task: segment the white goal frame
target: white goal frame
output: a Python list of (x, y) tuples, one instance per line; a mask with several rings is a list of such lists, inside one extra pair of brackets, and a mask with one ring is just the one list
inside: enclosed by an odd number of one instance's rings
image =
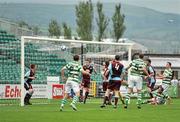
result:
[(25, 56), (23, 55), (25, 55), (25, 51), (24, 47), (25, 47), (24, 45), (26, 40), (37, 41), (47, 41), (62, 42), (71, 42), (75, 43), (88, 44), (97, 44), (102, 45), (100, 44), (105, 45), (112, 45), (127, 46), (128, 48), (128, 62), (130, 62), (131, 61), (132, 47), (134, 44), (135, 43), (117, 43), (105, 42), (89, 41), (79, 40), (75, 40), (59, 39), (50, 38), (42, 37), (38, 37), (26, 36), (22, 36), (21, 39), (21, 101), (20, 99), (21, 103), (21, 104), (19, 105), (24, 106), (24, 98), (25, 94), (23, 93), (25, 93), (24, 86), (24, 74), (25, 66), (24, 68), (25, 63), (24, 60)]

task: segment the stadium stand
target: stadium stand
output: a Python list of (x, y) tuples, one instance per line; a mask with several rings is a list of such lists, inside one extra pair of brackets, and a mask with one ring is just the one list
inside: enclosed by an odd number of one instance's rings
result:
[[(4, 30), (0, 30), (0, 76), (0, 83), (2, 84), (6, 84), (8, 83), (13, 84), (20, 83), (20, 72), (21, 74), (20, 67), (20, 59), (21, 55), (20, 50), (20, 40), (18, 39), (13, 35), (9, 34), (5, 31)], [(59, 76), (60, 69), (66, 64), (66, 60), (59, 57), (55, 54), (52, 54), (45, 50), (43, 51), (39, 49), (41, 48), (31, 43), (27, 43), (29, 44), (25, 45), (25, 70), (27, 70), (30, 64), (36, 64), (38, 68), (36, 75), (37, 79), (32, 82), (35, 83), (39, 84), (42, 83), (46, 83), (46, 76)]]

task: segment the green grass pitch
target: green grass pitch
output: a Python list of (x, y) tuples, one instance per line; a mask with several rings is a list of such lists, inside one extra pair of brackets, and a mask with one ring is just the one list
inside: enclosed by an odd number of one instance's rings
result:
[(100, 105), (102, 101), (102, 99), (92, 99), (88, 100), (87, 104), (83, 104), (77, 103), (78, 111), (73, 111), (70, 107), (68, 102), (65, 107), (63, 112), (59, 112), (59, 101), (57, 101), (49, 102), (52, 104), (35, 104), (31, 106), (19, 107), (21, 106), (16, 105), (4, 106), (0, 106), (0, 122), (180, 122), (180, 99), (173, 99), (173, 103), (170, 105), (161, 105), (157, 106), (153, 105), (144, 105), (143, 104), (142, 109), (137, 109), (135, 104), (136, 100), (131, 100), (131, 104), (128, 109), (124, 109), (122, 105), (118, 105), (120, 106), (116, 109), (113, 109), (112, 105), (105, 108), (100, 108)]

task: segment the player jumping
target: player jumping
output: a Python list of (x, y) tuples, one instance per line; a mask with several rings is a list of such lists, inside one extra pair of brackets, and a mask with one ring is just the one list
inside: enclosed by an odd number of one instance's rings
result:
[[(82, 74), (82, 85), (81, 83), (82, 86), (83, 100), (84, 105), (86, 102), (86, 100), (89, 94), (90, 83), (91, 79), (90, 75), (84, 74)], [(91, 60), (89, 59), (88, 58), (85, 62), (85, 65), (83, 67), (84, 70), (89, 73), (92, 74), (93, 70), (96, 74), (96, 70), (94, 70), (93, 66), (91, 64)]]
[(115, 95), (115, 99), (114, 108), (117, 108), (117, 105), (119, 97), (119, 90), (121, 85), (121, 81), (123, 80), (121, 77), (124, 70), (124, 66), (120, 63), (120, 57), (121, 56), (117, 55), (115, 56), (115, 60), (113, 60), (109, 65), (108, 70), (110, 74), (109, 75), (109, 80), (108, 87), (106, 91), (103, 103), (101, 106), (101, 108), (105, 107), (106, 102), (108, 99), (109, 95), (111, 91), (114, 91)]
[(172, 70), (171, 67), (171, 63), (169, 62), (167, 62), (165, 71), (164, 71), (162, 75), (160, 74), (158, 74), (158, 78), (162, 79), (162, 82), (163, 94), (167, 99), (168, 100), (168, 104), (170, 104), (170, 100), (171, 100), (170, 96), (168, 95), (168, 91), (171, 84), (171, 80), (173, 79), (173, 75), (174, 75)]
[(144, 55), (143, 54), (139, 54), (139, 58), (138, 59), (134, 59), (127, 69), (126, 69), (127, 71), (130, 67), (131, 68), (130, 70), (130, 74), (128, 82), (128, 92), (126, 96), (125, 104), (124, 108), (127, 108), (128, 106), (129, 101), (130, 99), (130, 95), (133, 91), (133, 87), (136, 86), (137, 92), (137, 106), (139, 110), (141, 107), (141, 98), (142, 100), (141, 96), (142, 98), (141, 94), (142, 86), (143, 78), (142, 78), (144, 73), (148, 76), (149, 76), (148, 71), (146, 69), (146, 65), (144, 61), (143, 60)]
[[(109, 79), (108, 81), (109, 77), (108, 69), (109, 63), (111, 61), (105, 61), (103, 65), (104, 66), (101, 76), (102, 74), (103, 84), (103, 90), (105, 93), (108, 87), (108, 85)], [(107, 105), (111, 105), (112, 92), (111, 91), (107, 100), (106, 98), (106, 103)]]
[(147, 78), (147, 85), (149, 94), (151, 98), (153, 98), (153, 94), (151, 93), (154, 89), (155, 84), (156, 82), (156, 78), (155, 77), (156, 73), (154, 69), (151, 65), (151, 60), (150, 59), (146, 59), (147, 66), (147, 70), (150, 76), (150, 77)]
[(81, 73), (84, 74), (89, 75), (91, 74), (83, 70), (82, 66), (80, 65), (78, 61), (79, 61), (79, 57), (80, 56), (76, 55), (73, 57), (74, 61), (70, 62), (65, 66), (61, 69), (61, 76), (63, 80), (65, 80), (64, 71), (67, 70), (68, 72), (68, 76), (65, 86), (65, 92), (63, 100), (62, 99), (61, 104), (60, 111), (62, 111), (67, 100), (69, 93), (70, 95), (71, 89), (74, 91), (75, 95), (73, 96), (73, 100), (70, 105), (73, 109), (73, 110), (77, 111), (77, 109), (75, 105), (77, 103), (80, 92), (79, 85), (80, 82), (79, 77)]

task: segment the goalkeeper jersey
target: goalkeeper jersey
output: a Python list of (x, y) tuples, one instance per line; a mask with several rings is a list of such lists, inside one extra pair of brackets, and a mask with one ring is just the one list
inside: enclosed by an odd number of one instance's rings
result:
[(30, 70), (27, 72), (26, 73), (24, 77), (24, 82), (30, 83), (31, 81), (32, 83), (32, 79), (28, 78), (29, 77), (34, 77), (35, 75), (35, 73), (31, 70)]

